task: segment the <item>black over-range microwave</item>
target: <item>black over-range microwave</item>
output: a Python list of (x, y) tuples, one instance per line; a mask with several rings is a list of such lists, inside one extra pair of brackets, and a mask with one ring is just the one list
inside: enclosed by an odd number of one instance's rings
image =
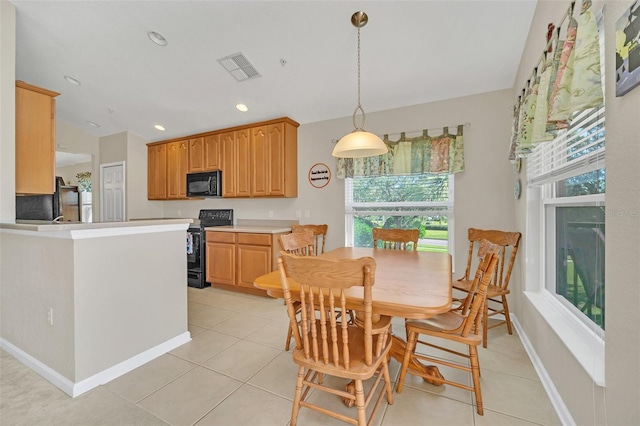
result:
[(219, 171), (213, 171), (197, 173), (189, 173), (186, 175), (187, 195), (189, 197), (222, 197), (222, 172), (218, 170)]

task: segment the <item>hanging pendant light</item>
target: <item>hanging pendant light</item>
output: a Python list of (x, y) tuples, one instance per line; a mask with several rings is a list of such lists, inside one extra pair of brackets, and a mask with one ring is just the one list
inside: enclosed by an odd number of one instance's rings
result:
[[(333, 149), (332, 155), (335, 157), (350, 158), (367, 157), (381, 155), (388, 152), (387, 147), (379, 137), (363, 129), (365, 121), (365, 113), (360, 102), (360, 28), (364, 27), (368, 21), (368, 17), (365, 12), (360, 11), (353, 14), (351, 18), (352, 25), (357, 28), (357, 50), (358, 54), (357, 61), (357, 65), (358, 103), (353, 114), (353, 122), (355, 130), (341, 138)], [(361, 123), (359, 127), (356, 121), (356, 117), (359, 111), (361, 114)]]

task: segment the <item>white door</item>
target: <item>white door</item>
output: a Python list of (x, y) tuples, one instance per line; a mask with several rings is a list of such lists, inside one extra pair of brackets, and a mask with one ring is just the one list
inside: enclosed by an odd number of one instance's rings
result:
[(101, 177), (101, 222), (125, 221), (125, 168), (124, 162), (112, 163), (100, 165)]

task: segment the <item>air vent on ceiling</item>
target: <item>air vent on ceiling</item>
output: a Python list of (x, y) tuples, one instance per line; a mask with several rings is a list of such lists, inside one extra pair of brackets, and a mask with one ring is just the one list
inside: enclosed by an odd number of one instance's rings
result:
[(240, 52), (216, 60), (239, 82), (245, 80), (257, 78), (261, 76), (259, 72), (255, 68), (243, 54)]

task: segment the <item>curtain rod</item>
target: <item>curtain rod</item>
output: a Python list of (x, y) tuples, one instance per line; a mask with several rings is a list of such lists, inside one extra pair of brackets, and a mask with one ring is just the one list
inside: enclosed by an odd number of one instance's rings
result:
[[(387, 137), (396, 135), (399, 136), (410, 134), (416, 134), (416, 136), (423, 134), (426, 130), (427, 132), (432, 131), (441, 131), (445, 128), (449, 128), (456, 129), (459, 125), (459, 124), (451, 126), (445, 126), (416, 130), (400, 132), (392, 133), (386, 133), (382, 135)], [(469, 128), (471, 125), (470, 121), (462, 124), (463, 128)]]
[[(386, 133), (382, 135), (376, 135), (384, 140), (386, 136), (387, 140), (391, 136), (400, 136), (410, 134), (414, 134), (416, 135), (409, 138), (421, 135), (426, 131), (440, 131), (446, 128), (452, 128), (457, 130), (458, 124), (455, 125), (430, 128), (425, 129), (408, 131), (392, 133)], [(467, 122), (462, 124), (463, 128), (467, 128), (471, 127), (471, 122)], [(333, 139), (332, 141), (334, 144), (338, 142), (339, 139)]]

